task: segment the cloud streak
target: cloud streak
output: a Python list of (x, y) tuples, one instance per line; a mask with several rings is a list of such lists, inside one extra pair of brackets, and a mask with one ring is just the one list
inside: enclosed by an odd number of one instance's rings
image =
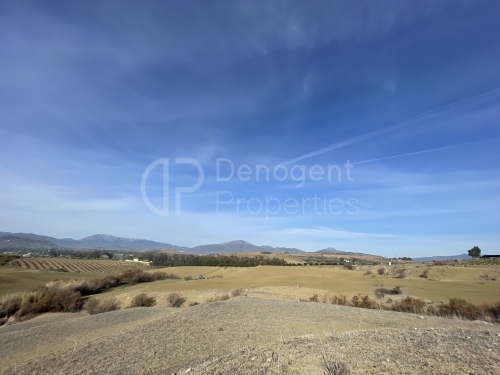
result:
[(484, 140), (453, 145), (418, 151), (407, 153), (396, 155), (389, 156), (360, 161), (350, 163), (354, 165), (371, 162), (396, 158), (414, 155), (431, 152), (441, 150), (449, 149), (471, 145), (476, 144), (492, 141), (500, 139), (500, 138), (495, 138), (491, 139)]
[(329, 146), (284, 162), (283, 165), (288, 165), (331, 151), (339, 149), (384, 135), (388, 133), (393, 132), (430, 118), (443, 113), (472, 103), (476, 103), (482, 100), (498, 99), (500, 92), (500, 88), (495, 89), (469, 98), (464, 99), (439, 107), (402, 121), (390, 126), (363, 134), (346, 140), (335, 143)]

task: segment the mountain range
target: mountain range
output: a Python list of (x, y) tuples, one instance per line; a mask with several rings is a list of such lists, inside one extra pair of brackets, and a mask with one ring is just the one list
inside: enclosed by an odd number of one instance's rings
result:
[(454, 259), (468, 260), (473, 259), (467, 254), (459, 254), (461, 255), (441, 256), (423, 257), (417, 258), (413, 258), (414, 261), (421, 262), (441, 261), (456, 260)]
[(57, 238), (29, 233), (22, 233), (0, 232), (0, 248), (7, 249), (20, 249), (25, 248), (30, 249), (39, 248), (43, 249), (56, 248), (83, 249), (98, 249), (124, 251), (140, 251), (149, 250), (170, 249), (182, 252), (197, 254), (226, 254), (246, 252), (261, 252), (266, 251), (280, 253), (305, 253), (304, 251), (294, 248), (263, 246), (259, 246), (240, 240), (225, 242), (218, 244), (210, 244), (193, 247), (180, 246), (143, 239), (137, 239), (120, 237), (104, 234), (98, 234), (90, 236), (77, 240), (70, 238), (57, 239)]
[[(30, 233), (22, 233), (0, 232), (0, 248), (5, 250), (24, 249), (28, 250), (33, 249), (41, 249), (45, 250), (61, 248), (72, 249), (97, 249), (135, 252), (136, 251), (169, 249), (178, 252), (182, 252), (196, 254), (226, 254), (250, 252), (262, 252), (266, 251), (276, 253), (302, 254), (308, 252), (295, 248), (265, 246), (258, 246), (242, 240), (229, 241), (218, 244), (210, 244), (191, 247), (180, 246), (143, 239), (137, 239), (113, 236), (106, 234), (95, 234), (78, 240), (70, 238), (62, 238), (62, 239)], [(423, 262), (427, 261), (440, 260), (471, 259), (466, 253), (461, 255), (441, 256), (414, 258), (415, 261)], [(335, 254), (352, 256), (365, 255), (369, 254), (342, 251), (332, 247), (329, 247), (324, 249), (313, 252), (319, 254)]]
[(20, 238), (26, 238), (44, 240), (62, 248), (81, 249), (95, 249), (132, 251), (143, 250), (150, 250), (166, 248), (177, 250), (186, 250), (190, 248), (143, 239), (136, 239), (120, 237), (104, 234), (98, 234), (90, 236), (77, 240), (70, 238), (57, 239), (57, 238), (29, 233), (20, 233), (0, 232), (0, 238), (4, 236), (14, 236)]
[(14, 236), (7, 235), (9, 236), (0, 236), (0, 249), (41, 249), (45, 250), (56, 249), (60, 247), (44, 239), (36, 238), (25, 238)]

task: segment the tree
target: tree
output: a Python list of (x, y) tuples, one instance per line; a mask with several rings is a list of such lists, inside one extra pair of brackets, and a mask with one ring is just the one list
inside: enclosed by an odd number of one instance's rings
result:
[(470, 257), (477, 258), (481, 257), (481, 251), (479, 247), (478, 246), (474, 246), (472, 249), (468, 250), (468, 254)]

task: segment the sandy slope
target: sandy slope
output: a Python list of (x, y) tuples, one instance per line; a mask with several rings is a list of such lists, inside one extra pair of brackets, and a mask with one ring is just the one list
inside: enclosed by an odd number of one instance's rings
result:
[[(307, 373), (306, 366), (313, 366), (310, 371), (319, 371), (318, 344), (312, 344), (311, 348), (295, 337), (307, 334), (334, 335), (367, 330), (373, 331), (353, 334), (349, 351), (341, 345), (325, 345), (329, 354), (335, 355), (334, 348), (343, 347), (342, 357), (351, 365), (359, 362), (359, 353), (390, 346), (389, 352), (375, 353), (356, 368), (359, 373), (387, 373), (384, 367), (375, 367), (368, 372), (368, 364), (376, 359), (379, 366), (381, 359), (391, 353), (390, 359), (409, 357), (409, 353), (415, 350), (410, 338), (421, 337), (419, 347), (423, 350), (413, 362), (413, 369), (419, 369), (425, 361), (431, 361), (429, 352), (448, 353), (456, 344), (462, 348), (463, 363), (453, 365), (460, 370), (468, 368), (470, 362), (481, 370), (473, 373), (496, 373), (490, 357), (500, 355), (497, 342), (500, 327), (483, 323), (427, 317), (423, 319), (416, 315), (360, 309), (317, 303), (303, 303), (239, 297), (228, 301), (175, 310), (131, 309), (92, 316), (93, 321), (82, 318), (63, 321), (60, 327), (49, 325), (33, 326), (26, 330), (4, 332), (0, 329), (1, 346), (9, 345), (11, 358), (18, 358), (30, 344), (33, 352), (34, 337), (44, 337), (47, 343), (65, 340), (66, 348), (57, 348), (49, 354), (39, 353), (39, 357), (3, 370), (3, 374), (169, 374), (201, 366), (207, 366), (207, 362), (229, 355), (228, 366), (217, 364), (196, 369), (197, 373), (250, 374), (253, 367), (257, 373), (278, 373), (271, 355), (272, 370), (265, 358), (264, 367), (253, 365), (252, 357), (261, 358), (269, 350), (286, 352), (287, 360), (297, 364), (296, 368), (288, 366), (288, 373)], [(126, 330), (117, 330), (92, 340), (79, 340), (86, 335), (84, 330), (95, 330), (97, 326), (122, 324), (125, 315), (138, 325)], [(434, 335), (430, 328), (449, 328), (442, 334)], [(485, 348), (493, 350), (482, 357), (477, 353)], [(284, 342), (299, 342), (286, 349)], [(474, 353), (468, 352), (467, 347), (473, 348)], [(458, 357), (454, 356), (449, 360), (458, 361)], [(243, 350), (243, 357), (236, 356)], [(240, 368), (237, 363), (247, 364)]]

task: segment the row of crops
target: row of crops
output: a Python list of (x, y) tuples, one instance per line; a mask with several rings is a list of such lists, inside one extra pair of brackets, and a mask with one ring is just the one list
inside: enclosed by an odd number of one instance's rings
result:
[(76, 259), (38, 258), (20, 258), (9, 263), (10, 266), (28, 269), (47, 270), (64, 270), (75, 273), (83, 272), (92, 273), (119, 273), (127, 269), (137, 268), (145, 270), (150, 269), (147, 265), (139, 263), (131, 262), (104, 260), (80, 260)]

